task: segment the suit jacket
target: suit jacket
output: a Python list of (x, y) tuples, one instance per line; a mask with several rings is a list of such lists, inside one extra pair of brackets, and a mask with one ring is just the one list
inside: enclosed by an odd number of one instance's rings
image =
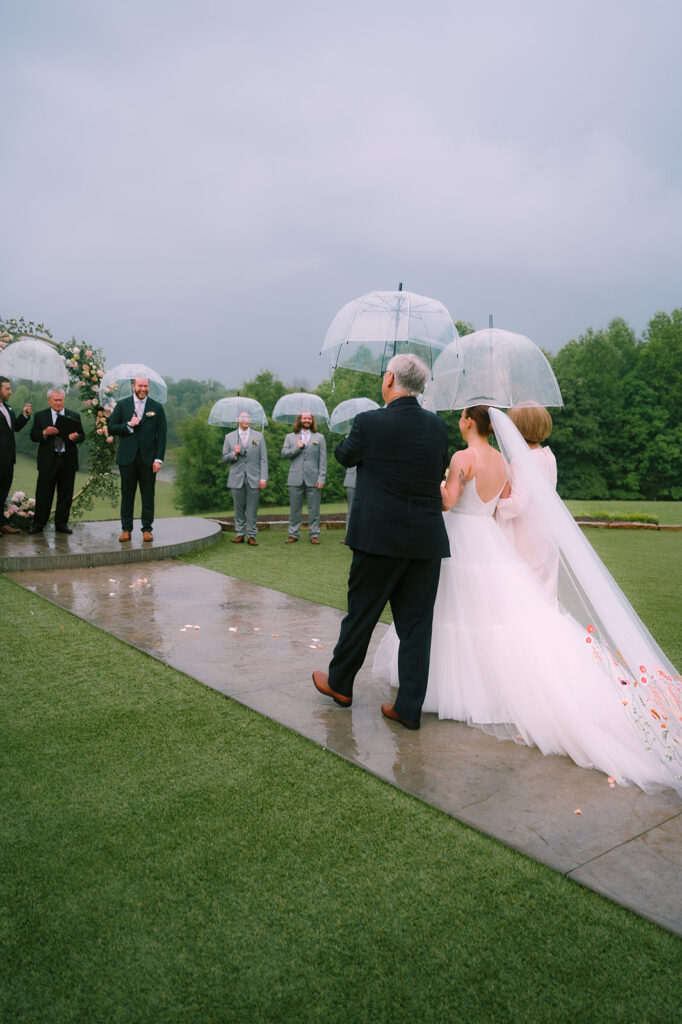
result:
[(234, 447), (241, 444), (239, 430), (235, 430), (225, 436), (221, 461), (231, 463), (227, 484), (228, 488), (241, 488), (245, 481), (251, 488), (258, 488), (260, 480), (268, 480), (268, 466), (266, 445), (262, 433), (249, 428), (247, 446), (236, 456), (234, 452)]
[(128, 423), (136, 411), (133, 396), (118, 401), (108, 422), (108, 429), (111, 434), (119, 437), (117, 456), (116, 461), (119, 466), (133, 465), (139, 451), (143, 465), (151, 467), (155, 460), (163, 460), (165, 453), (167, 430), (167, 423), (164, 408), (159, 402), (147, 397), (143, 419), (131, 432), (128, 427)]
[(335, 449), (336, 459), (346, 467), (357, 465), (357, 476), (352, 515), (346, 542), (353, 549), (383, 556), (428, 559), (449, 556), (449, 545), (442, 512), (440, 486), (447, 464), (447, 430), (444, 422), (435, 414), (421, 409), (415, 397), (399, 397), (383, 409), (373, 410), (357, 415), (350, 433)]
[(326, 477), (327, 463), (326, 440), (320, 432), (311, 432), (308, 444), (302, 449), (297, 446), (301, 435), (293, 432), (286, 435), (281, 453), (282, 458), (291, 460), (287, 482), (288, 486), (314, 486), (318, 483), (324, 484)]
[(22, 429), (29, 421), (29, 417), (25, 417), (22, 413), (17, 417), (11, 408), (7, 407), (12, 425), (11, 429), (5, 417), (4, 413), (0, 411), (0, 465), (5, 466), (13, 465), (16, 461), (16, 445), (14, 433)]
[[(55, 457), (55, 435), (44, 436), (43, 431), (48, 427), (53, 425), (52, 409), (49, 407), (36, 413), (30, 435), (31, 440), (38, 443), (37, 456), (37, 464), (39, 473), (50, 469)], [(72, 410), (64, 409), (64, 414), (70, 418), (76, 420), (79, 426), (78, 437), (75, 443), (64, 437), (65, 455), (57, 457), (66, 459), (68, 468), (74, 472), (78, 469), (78, 455), (77, 446), (85, 439), (80, 415)]]

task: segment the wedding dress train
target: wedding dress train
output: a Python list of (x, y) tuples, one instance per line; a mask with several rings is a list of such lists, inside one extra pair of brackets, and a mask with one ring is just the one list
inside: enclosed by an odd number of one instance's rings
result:
[[(562, 529), (554, 530), (560, 557), (559, 607), (548, 599), (537, 576), (519, 556), (493, 518), (498, 497), (485, 504), (477, 494), (475, 477), (466, 484), (458, 504), (444, 514), (452, 555), (443, 561), (434, 612), (429, 681), (423, 711), (473, 724), (497, 736), (536, 746), (545, 754), (567, 754), (580, 766), (598, 768), (622, 784), (633, 783), (647, 791), (673, 786), (682, 794), (682, 713), (680, 677), (665, 658), (569, 515), (579, 537), (561, 538)], [(397, 637), (392, 626), (376, 650), (373, 671), (397, 684)], [(516, 458), (515, 472), (527, 472), (523, 450), (503, 451), (508, 460)], [(497, 438), (507, 430), (497, 410), (492, 410)], [(565, 508), (547, 482), (544, 498), (552, 497)], [(615, 648), (614, 630), (628, 633)], [(588, 566), (576, 572), (575, 562), (585, 558)], [(533, 495), (538, 481), (528, 469)], [(636, 654), (626, 651), (633, 643)]]

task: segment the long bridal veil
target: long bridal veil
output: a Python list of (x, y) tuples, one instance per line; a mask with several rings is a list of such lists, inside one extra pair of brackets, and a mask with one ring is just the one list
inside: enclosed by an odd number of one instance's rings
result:
[(523, 438), (507, 415), (496, 408), (490, 408), (490, 417), (501, 452), (513, 469), (513, 475), (529, 493), (534, 519), (541, 522), (554, 543), (559, 556), (558, 600), (562, 611), (571, 615), (583, 628), (585, 642), (610, 678), (626, 712), (639, 730), (645, 747), (654, 753), (670, 772), (670, 784), (682, 796), (682, 677), (662, 651), (594, 550), (559, 497), (538, 469)]

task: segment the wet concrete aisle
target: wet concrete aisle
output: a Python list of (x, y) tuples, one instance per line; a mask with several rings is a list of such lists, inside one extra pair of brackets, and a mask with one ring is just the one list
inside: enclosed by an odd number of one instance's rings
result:
[[(671, 791), (651, 796), (633, 788), (610, 787), (604, 774), (579, 768), (566, 758), (541, 756), (536, 750), (497, 740), (456, 722), (440, 722), (434, 715), (423, 715), (421, 731), (413, 733), (385, 721), (379, 713), (380, 702), (393, 697), (389, 685), (374, 680), (366, 667), (359, 676), (352, 710), (342, 709), (315, 691), (310, 677), (314, 668), (326, 669), (343, 613), (196, 567), (169, 559), (82, 568), (15, 571), (9, 574), (12, 580), (167, 664), (318, 743), (398, 787), (682, 935), (682, 801)], [(369, 660), (384, 628), (377, 627)]]

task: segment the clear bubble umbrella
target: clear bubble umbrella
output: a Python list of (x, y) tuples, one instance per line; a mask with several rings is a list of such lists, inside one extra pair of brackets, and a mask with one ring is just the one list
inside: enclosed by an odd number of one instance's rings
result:
[(343, 401), (332, 410), (329, 426), (330, 430), (336, 433), (343, 434), (347, 434), (352, 427), (355, 416), (362, 412), (380, 408), (379, 404), (374, 400), (364, 397), (358, 397)]
[(267, 424), (267, 416), (263, 407), (257, 400), (248, 397), (228, 396), (217, 401), (210, 410), (208, 418), (209, 425), (230, 426), (236, 427), (240, 415), (245, 412), (250, 416), (252, 424), (263, 430)]
[(0, 374), (12, 379), (23, 379), (34, 382), (55, 385), (68, 389), (69, 383), (69, 376), (64, 359), (52, 344), (36, 338), (22, 337), (0, 352)]
[(402, 286), (396, 291), (373, 291), (346, 304), (334, 317), (326, 334), (320, 354), (327, 354), (331, 359), (333, 372), (339, 367), (379, 374), (384, 372), (390, 359), (398, 353), (415, 353), (431, 368), (439, 353), (456, 341), (458, 336), (449, 311), (437, 300), (402, 290)]
[(433, 378), (425, 389), (424, 408), (435, 410), (460, 409), (480, 403), (507, 409), (528, 401), (547, 406), (564, 406), (555, 375), (545, 355), (533, 341), (525, 336), (496, 328), (488, 328), (459, 338), (457, 346), (450, 346), (439, 355), (433, 366)]
[(141, 363), (131, 363), (129, 364), (120, 364), (106, 372), (100, 383), (100, 402), (104, 408), (112, 408), (118, 400), (132, 396), (132, 381), (139, 377), (149, 378), (149, 396), (155, 400), (165, 404), (167, 397), (167, 388), (164, 380), (156, 371)]
[(278, 400), (272, 413), (272, 418), (275, 422), (294, 423), (298, 415), (304, 412), (308, 412), (318, 420), (329, 424), (329, 415), (325, 404), (320, 396), (308, 393), (292, 393), (284, 395)]

